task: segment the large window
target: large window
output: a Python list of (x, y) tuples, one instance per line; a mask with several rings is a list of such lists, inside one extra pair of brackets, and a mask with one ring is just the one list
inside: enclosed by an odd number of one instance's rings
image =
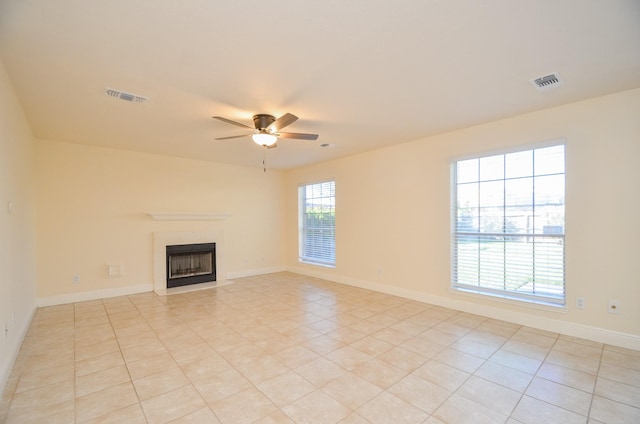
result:
[(565, 171), (564, 144), (511, 153), (457, 161), (453, 165), (452, 228), (452, 274), (454, 288), (494, 295), (546, 303), (564, 304), (565, 294), (564, 240), (565, 226)]
[(301, 186), (299, 190), (299, 261), (307, 263), (328, 266), (335, 266), (335, 181), (329, 181), (320, 183)]

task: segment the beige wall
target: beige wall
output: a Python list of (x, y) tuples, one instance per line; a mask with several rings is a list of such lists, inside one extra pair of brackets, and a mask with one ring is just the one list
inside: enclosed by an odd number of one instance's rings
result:
[[(244, 167), (58, 142), (39, 140), (37, 144), (38, 226), (38, 298), (75, 299), (74, 295), (90, 292), (126, 290), (153, 283), (152, 233), (157, 232), (223, 230), (225, 268), (228, 273), (243, 273), (264, 272), (284, 265), (284, 177), (282, 172)], [(221, 221), (153, 221), (147, 212), (230, 213), (231, 217)], [(123, 264), (124, 276), (115, 278), (106, 276), (106, 264)], [(79, 285), (72, 282), (73, 274), (80, 277)]]
[[(299, 264), (297, 258), (297, 225), (287, 226), (287, 263), (290, 269), (362, 286), (533, 325), (606, 339), (602, 333), (620, 332), (630, 345), (640, 349), (640, 167), (638, 163), (640, 156), (640, 90), (633, 90), (473, 127), (351, 157), (294, 170), (287, 174), (287, 216), (290, 223), (297, 221), (297, 189), (298, 184), (336, 178), (336, 268), (331, 269)], [(477, 296), (461, 295), (450, 290), (450, 160), (463, 156), (526, 146), (555, 139), (566, 139), (566, 258), (567, 308), (561, 312), (502, 301), (490, 301)], [(607, 299), (621, 300), (621, 314), (607, 314)], [(577, 295), (586, 298), (586, 309), (577, 311), (574, 306)]]
[[(36, 305), (35, 289), (36, 285), (35, 258), (36, 253), (35, 240), (35, 187), (32, 176), (33, 168), (33, 137), (20, 105), (16, 97), (3, 65), (0, 60), (0, 271), (0, 392), (1, 392), (22, 339)], [(5, 336), (5, 324), (9, 330)], [(10, 213), (8, 204), (13, 204)]]

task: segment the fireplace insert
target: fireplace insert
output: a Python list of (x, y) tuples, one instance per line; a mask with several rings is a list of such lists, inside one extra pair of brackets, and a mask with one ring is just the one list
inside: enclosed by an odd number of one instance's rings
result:
[(216, 254), (215, 243), (201, 243), (197, 244), (175, 245), (166, 246), (166, 264), (167, 288), (177, 287), (208, 282), (216, 281)]

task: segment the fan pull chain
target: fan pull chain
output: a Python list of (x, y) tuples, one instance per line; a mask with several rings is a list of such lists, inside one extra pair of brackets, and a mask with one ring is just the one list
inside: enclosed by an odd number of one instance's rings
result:
[(263, 162), (262, 160), (263, 168), (263, 172), (266, 173), (266, 163), (265, 165), (266, 157), (266, 152), (267, 148), (268, 147), (264, 146), (263, 151)]

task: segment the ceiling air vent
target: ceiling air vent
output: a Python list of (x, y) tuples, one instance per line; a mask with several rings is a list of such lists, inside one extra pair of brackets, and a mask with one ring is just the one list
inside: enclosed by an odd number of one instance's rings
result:
[(147, 99), (146, 97), (133, 94), (113, 89), (107, 87), (106, 94), (112, 97), (119, 98), (119, 99), (131, 102), (144, 103)]
[(556, 87), (561, 86), (563, 82), (558, 73), (553, 73), (548, 75), (530, 80), (531, 82), (538, 90), (543, 91)]

